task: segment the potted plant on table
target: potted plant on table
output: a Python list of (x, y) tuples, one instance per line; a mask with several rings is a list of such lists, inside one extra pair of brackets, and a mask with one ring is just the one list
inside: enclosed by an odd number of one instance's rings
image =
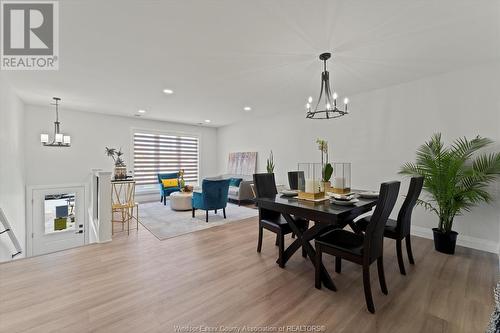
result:
[(418, 204), (422, 205), (425, 209), (435, 213), (439, 219), (438, 227), (433, 229), (435, 247), (437, 251), (449, 254), (454, 254), (457, 237), (458, 233), (452, 230), (455, 217), (469, 211), (475, 206), (483, 202), (490, 202), (492, 197), (487, 188), (488, 184), (494, 182), (500, 174), (500, 153), (483, 154), (476, 156), (477, 151), (491, 144), (491, 140), (487, 138), (477, 137), (471, 140), (460, 138), (454, 141), (451, 146), (445, 147), (441, 139), (441, 134), (433, 134), (432, 139), (418, 148), (416, 163), (406, 163), (401, 169), (400, 174), (424, 177), (423, 189), (428, 195), (425, 200), (419, 199)]
[(322, 178), (322, 186), (324, 190), (324, 191), (328, 191), (331, 187), (331, 185), (330, 180), (333, 173), (333, 168), (329, 161), (328, 147), (328, 143), (326, 140), (318, 139), (317, 138), (316, 142), (321, 153)]
[(105, 149), (106, 155), (112, 158), (115, 164), (114, 174), (114, 178), (117, 180), (122, 180), (127, 178), (127, 171), (126, 166), (123, 159), (123, 154), (120, 147), (119, 151), (118, 149), (105, 147)]
[(189, 185), (187, 185), (184, 178), (185, 170), (183, 169), (182, 168), (179, 172), (179, 183), (181, 191), (182, 192), (187, 193), (191, 193), (193, 190), (193, 186)]

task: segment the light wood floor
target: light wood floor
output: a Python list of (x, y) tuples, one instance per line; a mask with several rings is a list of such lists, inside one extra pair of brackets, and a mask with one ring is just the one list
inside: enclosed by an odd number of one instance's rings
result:
[[(492, 307), (492, 290), (498, 277), (498, 259), (495, 255), (458, 247), (455, 257), (434, 252), (431, 240), (414, 237), (413, 244), (416, 266), (407, 268), (407, 277), (399, 274), (395, 257), (394, 241), (385, 241), (385, 264), (389, 295), (385, 297), (379, 290), (375, 264), (372, 270), (374, 299), (377, 312), (374, 316), (366, 311), (359, 266), (345, 262), (342, 274), (332, 274), (338, 288), (336, 293), (326, 289), (315, 290), (312, 264), (300, 256), (300, 250), (283, 270), (274, 263), (277, 255), (273, 236), (266, 231), (261, 255), (256, 253), (257, 221), (253, 218), (245, 222), (234, 223), (162, 241), (158, 240), (143, 228), (127, 237), (121, 234), (112, 243), (89, 246), (0, 265), (0, 332), (30, 331), (35, 332), (174, 332), (174, 325), (244, 326), (325, 325), (324, 332), (484, 332)], [(326, 257), (327, 269), (333, 273), (333, 258)]]

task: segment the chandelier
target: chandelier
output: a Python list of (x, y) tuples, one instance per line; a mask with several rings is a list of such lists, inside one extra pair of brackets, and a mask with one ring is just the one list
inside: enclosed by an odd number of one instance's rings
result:
[(54, 102), (50, 104), (55, 106), (56, 116), (56, 120), (54, 123), (54, 135), (53, 139), (49, 143), (49, 134), (41, 134), (40, 140), (43, 146), (60, 147), (71, 147), (71, 139), (69, 135), (65, 135), (60, 132), (59, 111), (58, 109), (61, 98), (53, 97)]
[(318, 100), (313, 110), (312, 107), (313, 98), (309, 96), (306, 106), (307, 113), (305, 118), (314, 119), (331, 119), (343, 116), (349, 113), (347, 107), (350, 100), (346, 97), (344, 100), (343, 106), (338, 105), (337, 101), (338, 97), (337, 93), (331, 91), (329, 80), (329, 73), (327, 69), (326, 61), (331, 57), (331, 53), (322, 53), (318, 58), (323, 61), (324, 68), (321, 77), (321, 88)]

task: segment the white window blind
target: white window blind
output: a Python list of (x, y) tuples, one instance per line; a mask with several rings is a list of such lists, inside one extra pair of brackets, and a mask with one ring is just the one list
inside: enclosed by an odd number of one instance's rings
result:
[(138, 132), (134, 134), (134, 175), (137, 185), (152, 185), (158, 183), (157, 174), (162, 173), (178, 172), (181, 169), (185, 169), (184, 178), (186, 182), (193, 183), (197, 183), (199, 172), (198, 167), (199, 163), (199, 140), (195, 137), (177, 135), (157, 134)]

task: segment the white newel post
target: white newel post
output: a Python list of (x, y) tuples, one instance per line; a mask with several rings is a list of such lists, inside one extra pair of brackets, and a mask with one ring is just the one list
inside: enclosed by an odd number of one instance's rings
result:
[(107, 242), (112, 240), (111, 209), (111, 172), (105, 172), (98, 169), (92, 170), (91, 185), (91, 202), (89, 210), (90, 231), (89, 232), (89, 243), (93, 243), (97, 242), (100, 243)]

